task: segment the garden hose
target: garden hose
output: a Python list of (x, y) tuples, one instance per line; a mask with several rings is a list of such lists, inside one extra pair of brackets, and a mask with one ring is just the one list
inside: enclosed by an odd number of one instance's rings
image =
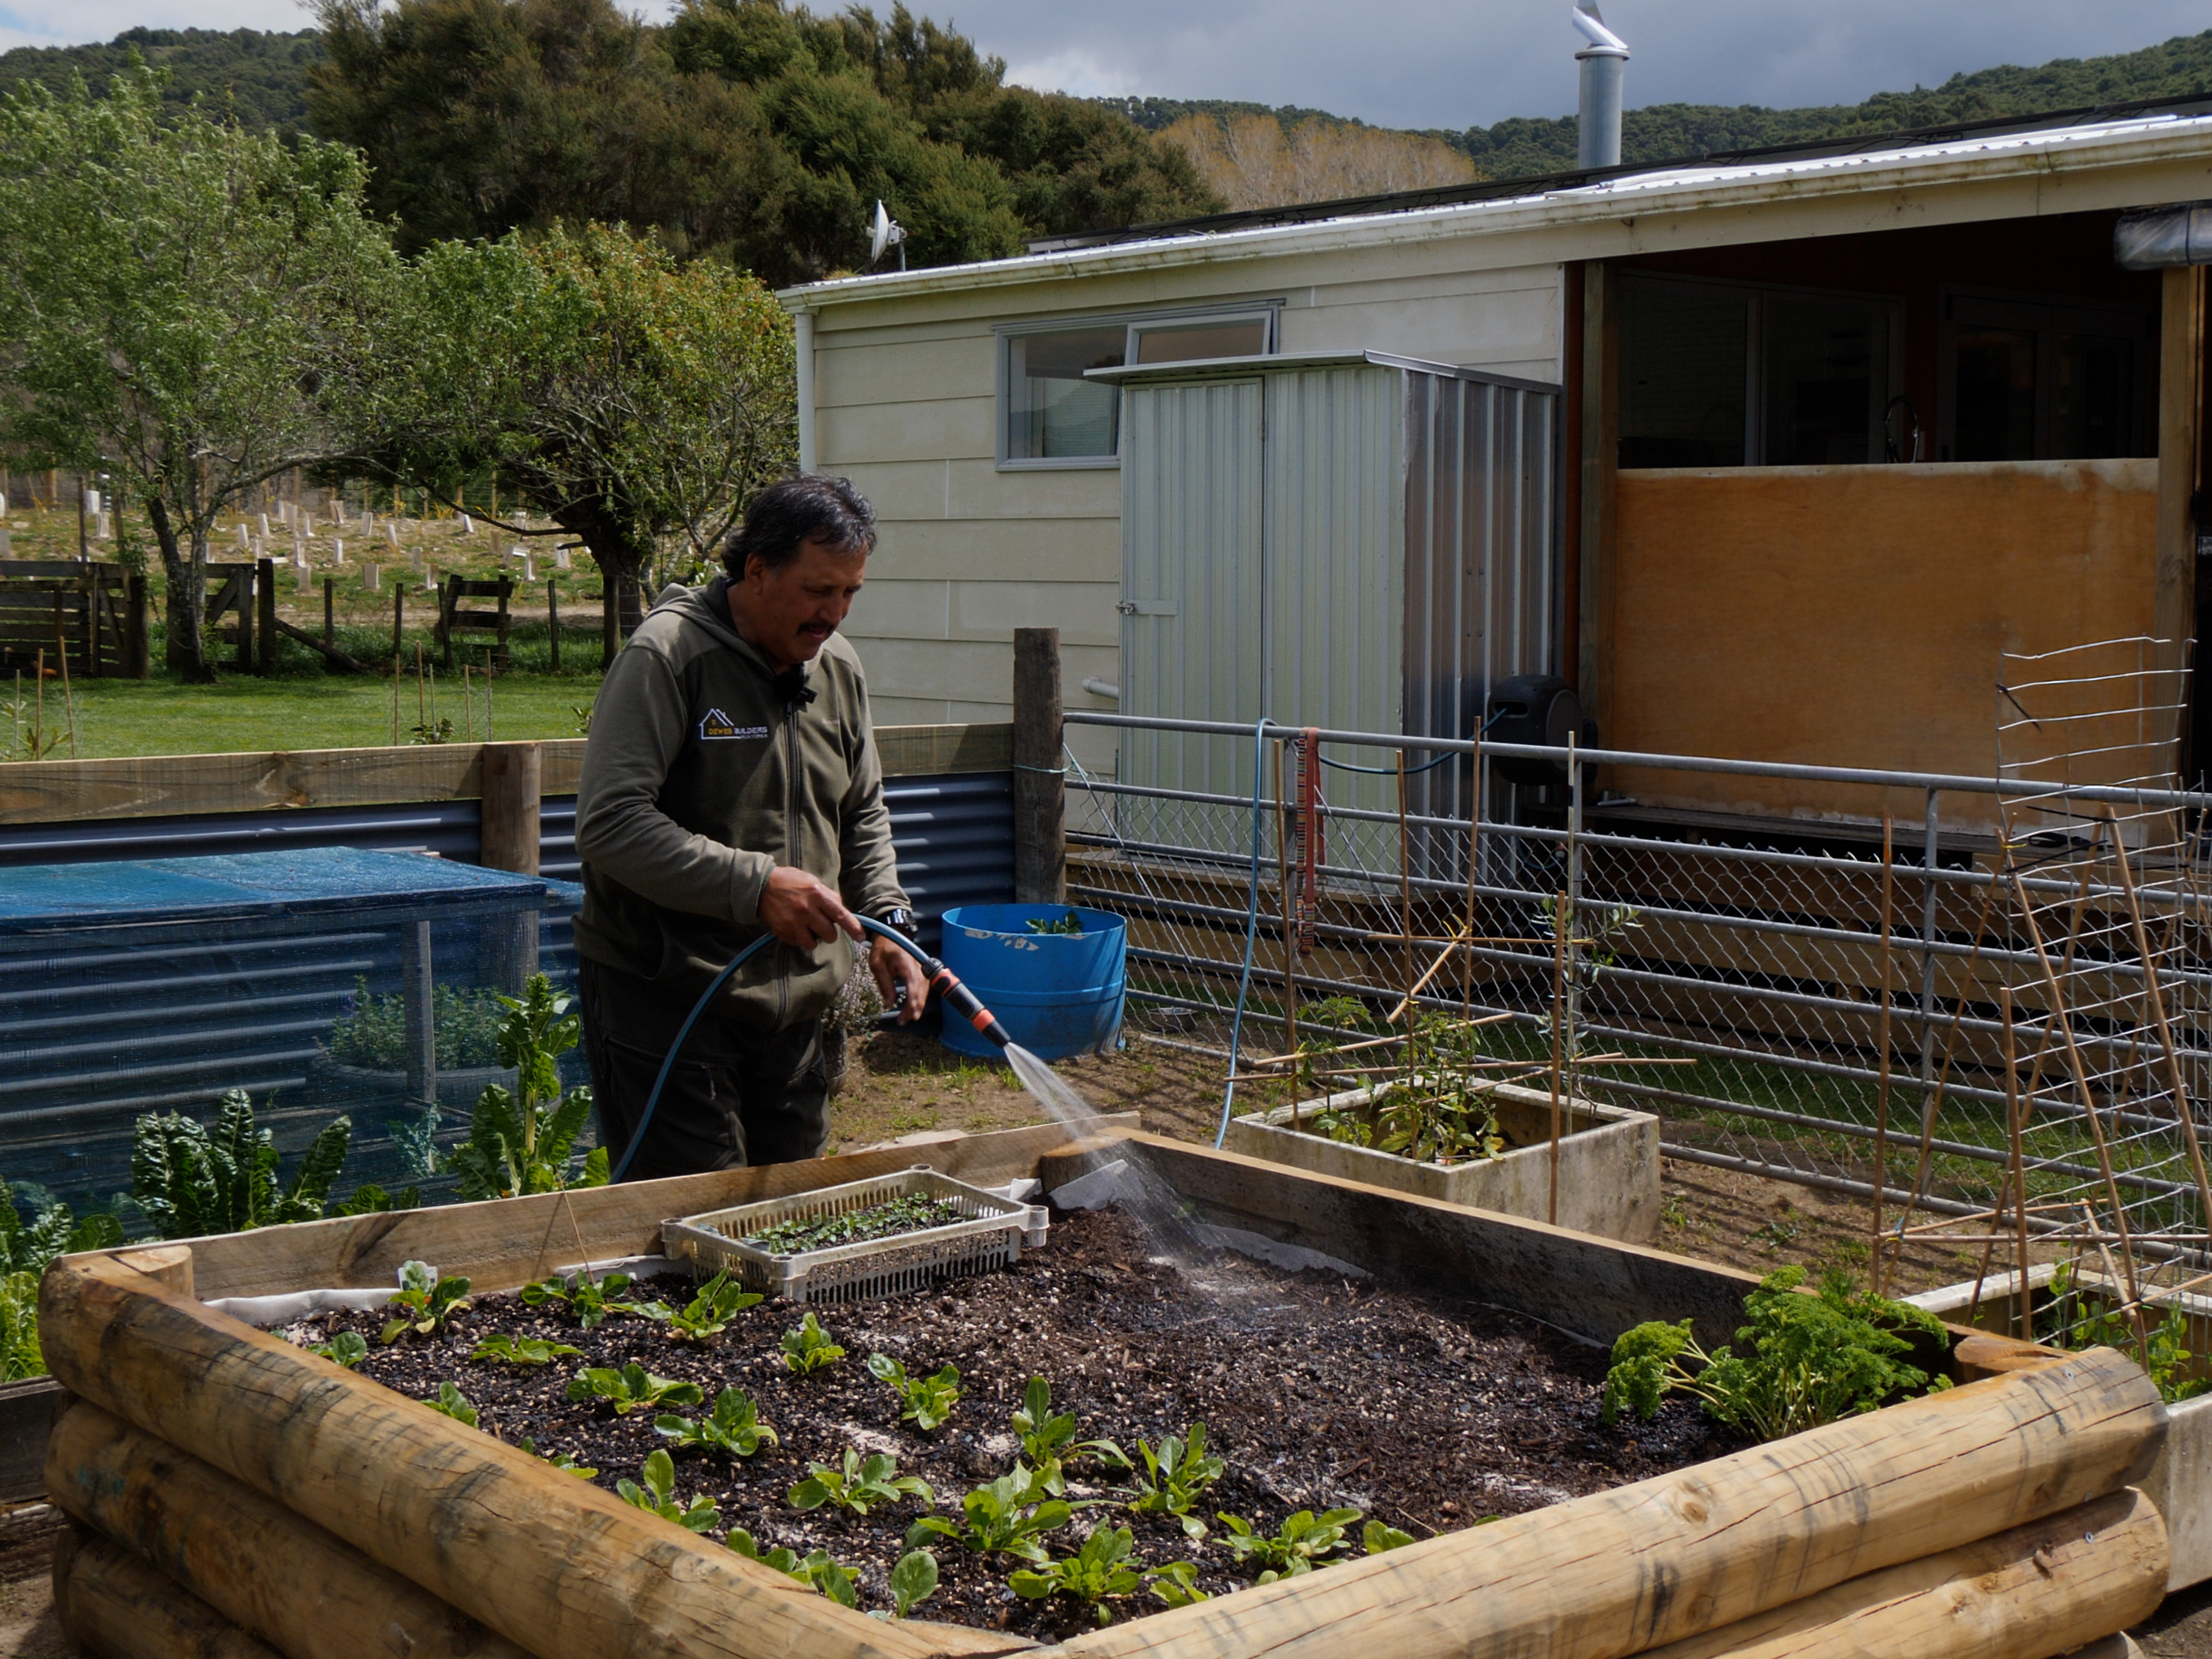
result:
[[(863, 927), (897, 945), (919, 962), (929, 988), (939, 994), (947, 1009), (966, 1019), (979, 1033), (1003, 1048), (1011, 1046), (1012, 1037), (978, 999), (941, 961), (930, 956), (915, 941), (896, 930), (866, 916), (855, 916)], [(679, 1052), (714, 995), (738, 969), (775, 938), (766, 933), (741, 950), (713, 979), (695, 1004), (669, 1048), (628, 1146), (610, 1174), (610, 1182), (620, 1182), (638, 1152)]]

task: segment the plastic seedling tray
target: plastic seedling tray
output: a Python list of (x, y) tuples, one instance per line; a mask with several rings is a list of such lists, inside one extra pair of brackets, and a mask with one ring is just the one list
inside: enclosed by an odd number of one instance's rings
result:
[[(1046, 1242), (1048, 1212), (955, 1180), (924, 1164), (892, 1175), (670, 1220), (663, 1224), (664, 1247), (669, 1257), (690, 1261), (701, 1272), (726, 1272), (752, 1290), (796, 1302), (854, 1302), (897, 1294), (940, 1279), (1012, 1265), (1025, 1243), (1033, 1248)], [(825, 1218), (859, 1212), (916, 1194), (949, 1204), (964, 1218), (956, 1222), (870, 1239), (778, 1254), (744, 1241), (781, 1222)]]

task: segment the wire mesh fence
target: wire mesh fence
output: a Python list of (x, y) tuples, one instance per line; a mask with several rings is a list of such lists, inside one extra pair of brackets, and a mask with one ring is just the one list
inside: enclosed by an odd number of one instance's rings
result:
[[(2062, 1255), (2081, 1318), (2156, 1314), (2211, 1267), (2201, 1139), (2212, 1127), (2212, 968), (2204, 953), (2203, 808), (2170, 775), (2172, 686), (2148, 665), (2081, 689), (2041, 684), (2032, 665), (2006, 665), (2013, 691), (2057, 720), (2061, 751), (2033, 725), (2007, 730), (2002, 764), (1991, 777), (1778, 765), (1070, 714), (1069, 723), (1120, 727), (1124, 753), (1205, 744), (1206, 788), (1129, 782), (1069, 763), (1069, 877), (1072, 898), (1121, 911), (1130, 921), (1130, 1004), (1133, 1027), (1156, 1040), (1236, 1053), (1231, 1078), (1265, 1074), (1267, 1056), (1414, 1030), (1422, 1016), (1488, 1021), (1480, 1044), (1496, 1073), (1561, 1095), (1656, 1111), (1670, 1156), (1826, 1188), (1869, 1204), (1870, 1242), (1942, 1230), (1993, 1274), (2025, 1264), (2049, 1278)], [(1678, 805), (1718, 774), (1745, 793), (1816, 791), (1833, 808), (1819, 818), (1762, 817)], [(2066, 697), (2103, 696), (2103, 720), (2063, 720)], [(2093, 1307), (2078, 1294), (2092, 1278), (2126, 1286)], [(2042, 681), (2088, 678), (2081, 664), (2051, 663)], [(1470, 816), (1426, 811), (1431, 801), (1475, 801)]]

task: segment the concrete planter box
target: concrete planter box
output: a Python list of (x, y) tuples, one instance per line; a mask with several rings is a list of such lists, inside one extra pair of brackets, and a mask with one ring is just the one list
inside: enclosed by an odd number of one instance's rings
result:
[[(2160, 1457), (2141, 1486), (2166, 1519), (2171, 1553), (2169, 1592), (2212, 1579), (2212, 1394), (2167, 1406), (2167, 1431)], [(1976, 1281), (1965, 1281), (1905, 1298), (1952, 1323), (1964, 1323), (1972, 1308), (1973, 1327), (2002, 1334), (2015, 1326), (2015, 1273), (2004, 1273), (1983, 1279), (1978, 1302)], [(2191, 1346), (2200, 1356), (2205, 1352), (2204, 1331), (2212, 1322), (2212, 1298), (2191, 1295), (2181, 1298), (2191, 1322)], [(2027, 1279), (2032, 1297), (2051, 1280), (2055, 1263), (2032, 1267)], [(2096, 1280), (2085, 1273), (2080, 1282), (2083, 1290), (2094, 1290)]]
[[(1370, 1091), (1362, 1090), (1238, 1118), (1231, 1123), (1224, 1149), (1313, 1173), (1385, 1188), (1417, 1196), (1535, 1220), (1547, 1219), (1550, 1198), (1549, 1092), (1502, 1084), (1494, 1090), (1497, 1122), (1510, 1149), (1498, 1158), (1449, 1165), (1414, 1161), (1291, 1127), (1295, 1115), (1310, 1117), (1328, 1106), (1351, 1107), (1364, 1103)], [(1642, 1245), (1656, 1242), (1660, 1230), (1660, 1124), (1653, 1115), (1578, 1100), (1563, 1101), (1557, 1225)]]

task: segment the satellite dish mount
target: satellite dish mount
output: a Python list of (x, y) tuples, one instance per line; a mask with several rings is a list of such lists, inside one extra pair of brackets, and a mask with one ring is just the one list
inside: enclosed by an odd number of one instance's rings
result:
[(869, 264), (872, 266), (890, 246), (896, 246), (899, 250), (899, 269), (903, 272), (907, 268), (905, 247), (908, 232), (890, 216), (884, 203), (879, 199), (876, 202), (871, 225)]

